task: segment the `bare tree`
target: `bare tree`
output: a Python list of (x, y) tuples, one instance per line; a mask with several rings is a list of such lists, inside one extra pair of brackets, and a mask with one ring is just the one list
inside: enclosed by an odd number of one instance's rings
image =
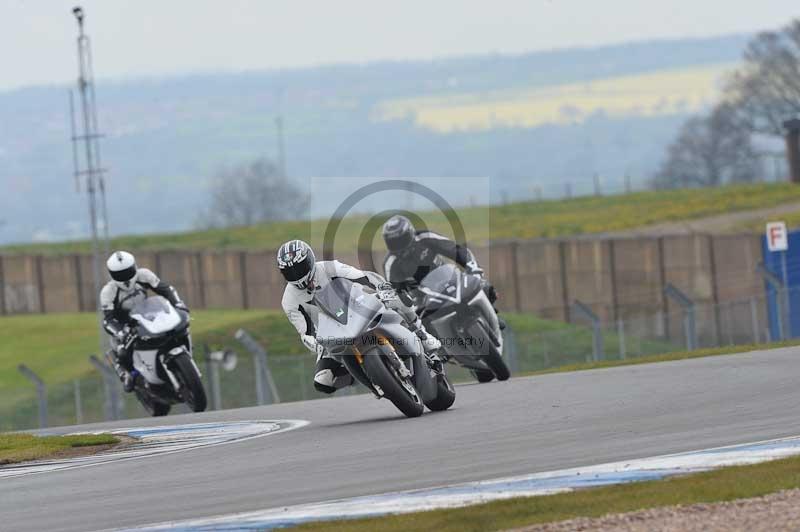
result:
[(761, 164), (757, 153), (753, 146), (750, 132), (739, 125), (735, 107), (727, 102), (717, 106), (708, 116), (690, 118), (683, 126), (674, 142), (669, 146), (666, 160), (662, 164), (653, 181), (655, 188), (668, 188), (702, 186), (715, 186), (725, 183), (748, 182), (757, 180), (761, 175)]
[(287, 180), (273, 162), (262, 158), (250, 163), (220, 170), (214, 177), (211, 188), (211, 199), (209, 207), (201, 216), (199, 221), (200, 225), (208, 227), (223, 227), (247, 225), (268, 221), (301, 219), (306, 215), (309, 205), (309, 196)]
[(771, 135), (783, 135), (783, 121), (800, 115), (800, 19), (796, 19), (780, 30), (760, 33), (748, 43), (744, 56), (744, 65), (733, 74), (725, 89), (726, 99), (736, 106), (744, 126), (753, 132)]

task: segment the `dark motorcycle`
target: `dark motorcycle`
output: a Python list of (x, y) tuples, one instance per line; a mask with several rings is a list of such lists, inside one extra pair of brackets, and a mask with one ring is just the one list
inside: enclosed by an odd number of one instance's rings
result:
[(426, 276), (418, 286), (419, 292), (424, 296), (420, 305), (420, 316), (427, 330), (442, 342), (448, 361), (453, 361), (470, 370), (479, 382), (488, 382), (495, 378), (502, 381), (510, 378), (510, 371), (503, 357), (503, 338), (496, 313), (484, 291), (482, 279), (479, 275), (469, 274), (450, 263), (437, 267)]

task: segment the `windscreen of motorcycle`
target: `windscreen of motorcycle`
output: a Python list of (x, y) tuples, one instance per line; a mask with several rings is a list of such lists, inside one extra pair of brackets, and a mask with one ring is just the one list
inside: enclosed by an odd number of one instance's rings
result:
[[(375, 295), (366, 293), (362, 286), (344, 278), (336, 278), (316, 293), (314, 299), (322, 314), (320, 318), (320, 336), (328, 335), (340, 337), (354, 338), (366, 329), (369, 323), (383, 307)], [(336, 331), (330, 330), (323, 331), (324, 316), (331, 318), (340, 325)]]
[(436, 298), (449, 300), (457, 303), (461, 301), (461, 297), (462, 287), (460, 282), (461, 272), (455, 265), (449, 263), (438, 267), (429, 273), (422, 281), (419, 288), (426, 296)]
[(141, 327), (148, 333), (152, 335), (161, 334), (175, 329), (181, 322), (181, 318), (179, 314), (166, 299), (160, 296), (152, 296), (136, 304), (130, 313), (131, 318), (137, 321)]

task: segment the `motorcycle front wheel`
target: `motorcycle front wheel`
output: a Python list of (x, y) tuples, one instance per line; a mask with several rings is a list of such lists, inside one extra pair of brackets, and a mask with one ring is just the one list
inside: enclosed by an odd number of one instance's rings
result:
[(363, 367), (373, 384), (379, 386), (386, 397), (404, 414), (408, 417), (420, 417), (424, 410), (424, 405), (418, 393), (409, 379), (403, 379), (391, 365), (384, 354), (382, 349), (388, 349), (387, 346), (378, 345), (365, 352), (363, 356)]
[(182, 394), (186, 403), (193, 412), (201, 412), (205, 410), (207, 406), (207, 399), (202, 382), (190, 359), (188, 354), (182, 354), (172, 359), (173, 370), (181, 386)]
[(504, 381), (510, 378), (510, 371), (506, 363), (498, 349), (494, 346), (486, 333), (478, 322), (474, 322), (467, 331), (471, 338), (476, 339), (483, 339), (479, 344), (484, 346), (480, 353), (485, 363), (499, 381)]

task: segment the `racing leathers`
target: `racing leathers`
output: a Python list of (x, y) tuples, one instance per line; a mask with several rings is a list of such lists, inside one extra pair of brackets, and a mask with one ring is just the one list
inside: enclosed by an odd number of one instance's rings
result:
[[(387, 255), (384, 262), (384, 271), (387, 279), (398, 292), (406, 296), (412, 301), (416, 301), (419, 295), (416, 289), (423, 279), (434, 269), (442, 265), (445, 258), (453, 261), (468, 273), (483, 275), (483, 270), (479, 267), (473, 254), (468, 248), (440, 234), (426, 230), (415, 231), (414, 240), (404, 249)], [(482, 287), (493, 306), (497, 298), (495, 288), (484, 278)]]
[(130, 332), (130, 310), (138, 303), (145, 299), (149, 290), (167, 299), (174, 307), (187, 311), (188, 309), (172, 286), (160, 280), (151, 270), (144, 268), (138, 268), (136, 272), (135, 281), (130, 284), (130, 288), (126, 288), (116, 281), (109, 281), (102, 289), (100, 295), (100, 301), (103, 314), (103, 328), (111, 337), (111, 351), (116, 362), (116, 369), (124, 383), (126, 391), (132, 391), (132, 350), (127, 345)]
[[(354, 382), (353, 378), (342, 364), (328, 354), (323, 346), (317, 342), (316, 333), (319, 321), (319, 309), (314, 302), (314, 293), (336, 278), (345, 278), (373, 289), (380, 295), (388, 286), (385, 280), (379, 275), (373, 272), (366, 272), (335, 260), (317, 262), (314, 270), (313, 278), (306, 290), (287, 283), (282, 300), (282, 307), (288, 318), (299, 334), (302, 342), (308, 349), (317, 355), (314, 379), (314, 386), (318, 391), (329, 394)], [(409, 328), (419, 337), (428, 356), (436, 357), (435, 352), (441, 345), (438, 340), (426, 332), (415, 312), (399, 299), (400, 298), (381, 298), (384, 304), (401, 315)]]

